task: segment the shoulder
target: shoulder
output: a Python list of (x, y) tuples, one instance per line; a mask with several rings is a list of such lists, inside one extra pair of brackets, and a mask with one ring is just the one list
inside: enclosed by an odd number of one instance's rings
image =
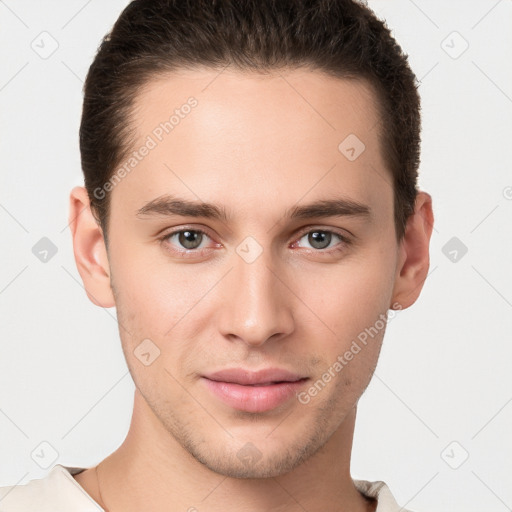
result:
[(378, 503), (375, 512), (414, 512), (399, 506), (386, 483), (382, 481), (370, 481), (353, 479), (354, 485), (360, 492), (366, 496), (377, 499)]
[(74, 479), (72, 475), (87, 468), (68, 467), (57, 464), (42, 478), (34, 479), (24, 484), (0, 487), (0, 512), (55, 512), (59, 510), (66, 510), (66, 512), (102, 512), (101, 508), (80, 486)]

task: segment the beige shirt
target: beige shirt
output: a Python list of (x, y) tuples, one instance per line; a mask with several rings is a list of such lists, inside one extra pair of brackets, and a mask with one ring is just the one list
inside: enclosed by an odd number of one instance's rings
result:
[[(25, 484), (20, 485), (0, 487), (0, 512), (105, 512), (102, 508), (91, 498), (72, 476), (87, 468), (63, 466), (57, 463), (44, 478), (32, 480)], [(398, 506), (387, 485), (381, 481), (372, 482), (353, 479), (356, 488), (366, 496), (375, 498), (379, 501), (376, 512), (412, 512)]]

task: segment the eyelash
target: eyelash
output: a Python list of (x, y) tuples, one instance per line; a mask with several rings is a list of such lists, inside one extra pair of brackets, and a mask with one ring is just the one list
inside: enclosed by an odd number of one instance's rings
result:
[[(342, 241), (335, 246), (328, 249), (307, 249), (308, 253), (321, 254), (326, 254), (330, 255), (344, 250), (351, 244), (351, 240), (349, 238), (337, 231), (329, 229), (313, 228), (309, 228), (300, 232), (296, 241), (298, 241), (306, 235), (315, 232), (329, 233), (338, 237)], [(211, 239), (211, 238), (207, 232), (201, 229), (183, 227), (181, 228), (167, 233), (158, 239), (163, 243), (168, 242), (172, 236), (186, 231), (191, 231), (195, 233), (199, 233)], [(199, 255), (203, 255), (205, 251), (209, 251), (213, 248), (204, 248), (202, 249), (185, 249), (181, 250), (172, 249), (172, 252), (176, 255), (183, 258), (192, 257)]]

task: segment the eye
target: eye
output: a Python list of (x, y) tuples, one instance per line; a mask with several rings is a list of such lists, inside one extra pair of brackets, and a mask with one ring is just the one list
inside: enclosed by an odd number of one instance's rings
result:
[[(216, 247), (220, 247), (222, 244), (213, 244), (208, 248), (208, 241), (213, 239), (202, 229), (182, 228), (170, 232), (161, 237), (160, 241), (165, 244), (170, 252), (179, 257), (193, 257), (202, 256), (210, 252)], [(316, 254), (329, 254), (346, 249), (351, 242), (349, 238), (338, 232), (326, 229), (311, 229), (310, 227), (308, 231), (303, 231), (292, 245), (293, 248), (298, 247), (303, 247), (310, 252)], [(309, 248), (302, 245), (305, 243), (309, 244)], [(304, 238), (305, 242), (301, 242)]]
[(302, 234), (299, 241), (305, 239), (311, 248), (315, 249), (315, 252), (333, 252), (330, 250), (325, 249), (342, 250), (351, 242), (346, 236), (331, 230), (316, 229), (310, 230)]
[(202, 243), (205, 233), (197, 230), (183, 230), (173, 234), (173, 236), (177, 236), (177, 241), (180, 245), (186, 249), (198, 249)]
[(198, 229), (182, 228), (183, 229), (172, 231), (159, 239), (167, 245), (168, 245), (173, 253), (183, 256), (185, 256), (189, 253), (195, 254), (200, 253), (204, 250), (208, 250), (209, 248), (204, 246), (210, 238), (206, 232)]

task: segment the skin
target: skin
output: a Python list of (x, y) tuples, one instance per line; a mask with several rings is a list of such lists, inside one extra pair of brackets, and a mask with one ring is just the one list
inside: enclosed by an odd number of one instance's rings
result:
[[(349, 471), (357, 403), (373, 375), (385, 332), (384, 328), (305, 405), (294, 397), (273, 410), (260, 413), (241, 412), (226, 405), (209, 391), (200, 376), (222, 368), (242, 367), (254, 370), (266, 367), (284, 368), (310, 378), (303, 389), (307, 391), (350, 346), (353, 340), (390, 308), (405, 309), (416, 301), (428, 272), (433, 217), (431, 195), (420, 191), (403, 240), (398, 244), (394, 231), (392, 176), (385, 166), (379, 141), (379, 123), (373, 91), (365, 82), (333, 78), (312, 70), (286, 70), (266, 76), (227, 69), (222, 72), (196, 68), (151, 80), (138, 96), (135, 112), (137, 149), (160, 122), (193, 95), (199, 103), (112, 191), (108, 250), (91, 210), (85, 188), (76, 186), (70, 194), (70, 215), (75, 259), (89, 299), (100, 307), (116, 307), (123, 350), (136, 387), (132, 422), (124, 443), (97, 466), (74, 477), (95, 500), (110, 511), (304, 511), (375, 511), (376, 500), (368, 500), (355, 488)], [(231, 217), (226, 221), (198, 217), (136, 216), (138, 208), (165, 193), (224, 206)], [(289, 220), (284, 216), (287, 209), (317, 200), (344, 197), (371, 207), (371, 217), (349, 216)], [(176, 254), (187, 250), (176, 237), (160, 241), (172, 229), (201, 229), (208, 232), (201, 245), (205, 252), (184, 259)], [(352, 132), (366, 145), (358, 159), (350, 162), (337, 147)], [(160, 349), (160, 355), (147, 367), (133, 354), (137, 346), (148, 337)], [(248, 264), (235, 250), (248, 235), (258, 241), (262, 251), (256, 260)], [(308, 234), (315, 230), (334, 231), (328, 249), (315, 247)], [(247, 463), (236, 455), (249, 442), (259, 455)], [(346, 245), (335, 233), (350, 237)]]

